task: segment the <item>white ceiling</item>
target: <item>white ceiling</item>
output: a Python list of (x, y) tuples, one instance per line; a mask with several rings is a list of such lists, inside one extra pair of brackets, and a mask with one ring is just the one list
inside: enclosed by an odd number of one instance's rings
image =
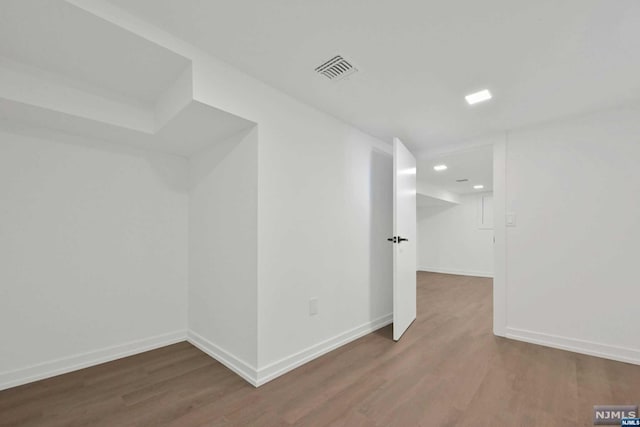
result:
[(97, 143), (106, 142), (124, 144), (188, 157), (242, 130), (252, 127), (254, 123), (193, 99), (192, 65), (190, 60), (122, 28), (109, 23), (62, 0), (0, 0), (0, 129), (25, 133), (35, 132), (39, 137), (67, 135), (74, 140), (85, 138)]
[(121, 29), (85, 11), (63, 1), (47, 0), (1, 0), (0, 5), (0, 55), (22, 64), (38, 68), (65, 78), (68, 84), (112, 97), (119, 97), (145, 105), (153, 104), (163, 91), (172, 84), (183, 70), (191, 64), (189, 60), (167, 49)]
[[(493, 191), (493, 150), (492, 146), (484, 146), (425, 159), (417, 159), (417, 179), (442, 189), (459, 194), (465, 194), (482, 191)], [(443, 164), (448, 168), (444, 171), (434, 171), (433, 166)], [(474, 190), (472, 185), (484, 185), (482, 190)], [(468, 179), (467, 182), (457, 183), (457, 179)]]
[[(112, 2), (280, 89), (388, 141), (395, 135), (401, 138), (415, 151), (460, 142), (477, 136), (569, 115), (608, 107), (640, 97), (640, 0), (460, 0), (456, 1), (410, 0), (381, 1), (359, 0), (292, 1), (288, 0), (112, 0)], [(360, 72), (343, 81), (333, 82), (314, 73), (315, 67), (337, 53), (354, 61)], [(488, 87), (495, 95), (491, 102), (470, 107), (465, 104), (464, 95)]]

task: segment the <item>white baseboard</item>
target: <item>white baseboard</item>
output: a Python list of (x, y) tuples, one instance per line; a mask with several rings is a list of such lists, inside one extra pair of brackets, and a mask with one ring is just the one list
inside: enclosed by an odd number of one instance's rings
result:
[(392, 313), (384, 316), (354, 328), (310, 347), (259, 369), (257, 375), (256, 386), (262, 385), (294, 369), (335, 349), (392, 323), (393, 319)]
[(169, 345), (186, 340), (187, 336), (186, 331), (177, 331), (169, 333), (100, 349), (54, 360), (11, 371), (0, 372), (0, 390), (2, 390), (51, 377), (89, 367)]
[(187, 335), (190, 343), (222, 364), (254, 386), (258, 387), (257, 378), (257, 371), (255, 367), (240, 359), (190, 329)]
[(178, 331), (88, 352), (43, 363), (12, 371), (0, 372), (0, 390), (6, 389), (104, 363), (187, 340), (196, 347), (221, 363), (251, 384), (256, 387), (260, 386), (302, 365), (352, 341), (392, 323), (392, 313), (354, 328), (266, 366), (259, 370), (209, 341), (194, 331)]
[(587, 341), (531, 331), (507, 327), (506, 337), (511, 339), (569, 351), (633, 364), (640, 365), (640, 350), (621, 347)]
[(493, 278), (493, 274), (492, 272), (465, 270), (452, 269), (429, 267), (418, 267), (418, 271), (431, 272), (437, 273), (458, 275), (480, 277)]

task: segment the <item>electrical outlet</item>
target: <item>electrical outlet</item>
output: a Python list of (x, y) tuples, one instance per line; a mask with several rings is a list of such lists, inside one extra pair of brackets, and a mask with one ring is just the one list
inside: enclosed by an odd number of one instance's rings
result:
[(318, 299), (316, 298), (311, 298), (309, 301), (309, 314), (310, 316), (317, 315), (318, 313)]

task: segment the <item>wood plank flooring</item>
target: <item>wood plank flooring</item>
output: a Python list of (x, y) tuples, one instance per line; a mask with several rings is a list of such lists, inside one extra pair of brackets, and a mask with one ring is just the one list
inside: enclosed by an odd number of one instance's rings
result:
[(12, 426), (318, 426), (591, 426), (593, 404), (640, 404), (640, 367), (494, 337), (491, 331), (492, 313), (491, 279), (427, 273), (418, 273), (418, 318), (399, 343), (391, 341), (391, 328), (387, 327), (340, 348), (261, 387), (256, 389), (186, 342), (0, 392), (0, 426)]

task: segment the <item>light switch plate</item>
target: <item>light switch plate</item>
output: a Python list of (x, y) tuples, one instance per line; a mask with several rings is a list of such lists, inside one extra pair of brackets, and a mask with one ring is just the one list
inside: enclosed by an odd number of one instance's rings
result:
[(507, 213), (506, 216), (506, 226), (511, 227), (515, 227), (516, 225), (516, 214), (514, 213)]
[(309, 301), (309, 315), (313, 316), (318, 314), (318, 299), (316, 298), (311, 298)]

